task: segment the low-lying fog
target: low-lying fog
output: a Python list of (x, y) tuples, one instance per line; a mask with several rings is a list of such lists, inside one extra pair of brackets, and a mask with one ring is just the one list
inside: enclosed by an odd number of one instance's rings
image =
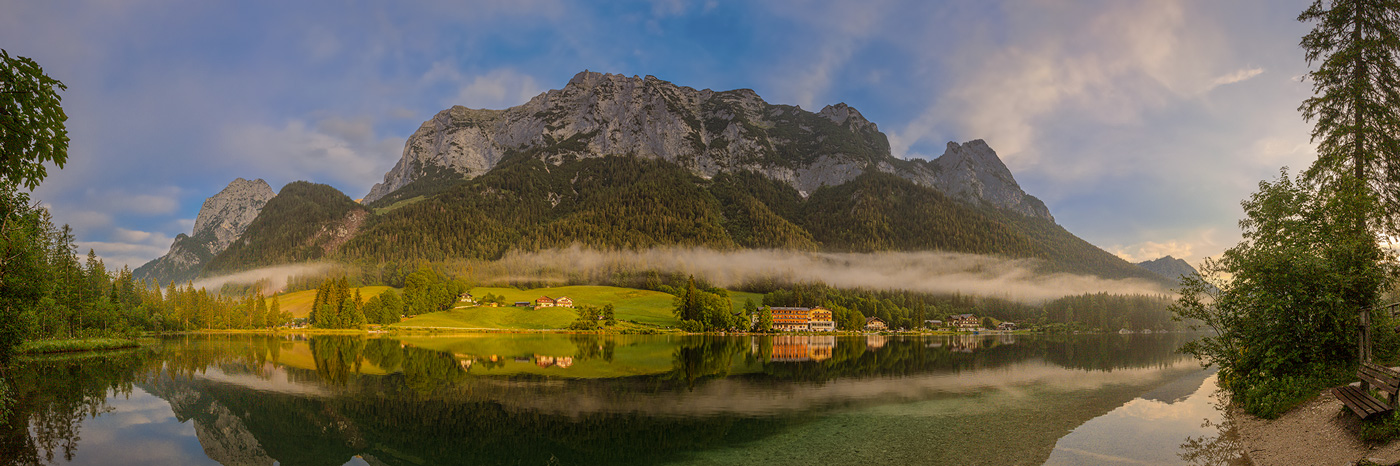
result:
[[(652, 271), (693, 275), (721, 287), (734, 287), (767, 280), (789, 283), (820, 282), (839, 288), (887, 289), (940, 294), (955, 293), (995, 297), (1031, 303), (1072, 295), (1103, 292), (1118, 294), (1165, 294), (1171, 292), (1158, 284), (1138, 279), (1108, 279), (1087, 275), (1037, 272), (1038, 259), (1008, 259), (981, 255), (941, 252), (820, 253), (771, 250), (720, 251), (692, 248), (659, 248), (640, 251), (603, 251), (574, 247), (568, 249), (510, 253), (500, 260), (477, 268), (477, 280), (485, 283), (519, 281), (562, 283), (580, 277), (607, 277), (616, 272)], [(195, 285), (213, 290), (226, 283), (245, 284), (266, 280), (271, 291), (282, 290), (288, 277), (320, 273), (331, 268), (329, 264), (304, 264), (271, 267), (196, 281)]]

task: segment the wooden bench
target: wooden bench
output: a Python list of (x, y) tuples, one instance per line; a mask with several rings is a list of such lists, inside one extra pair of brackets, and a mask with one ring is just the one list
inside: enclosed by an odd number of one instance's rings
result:
[[(1400, 372), (1365, 361), (1358, 370), (1358, 376), (1361, 380), (1360, 387), (1349, 385), (1333, 388), (1333, 394), (1355, 413), (1363, 419), (1367, 419), (1378, 414), (1388, 413), (1397, 407), (1397, 396), (1400, 396)], [(1372, 388), (1387, 394), (1386, 401), (1378, 399), (1369, 393)]]

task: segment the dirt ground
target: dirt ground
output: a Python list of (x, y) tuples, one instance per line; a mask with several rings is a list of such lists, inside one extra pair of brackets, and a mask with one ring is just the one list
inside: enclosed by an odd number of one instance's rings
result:
[(1261, 419), (1231, 408), (1229, 413), (1243, 446), (1256, 466), (1331, 465), (1339, 466), (1348, 465), (1364, 459), (1380, 464), (1388, 465), (1400, 462), (1400, 440), (1381, 445), (1369, 446), (1359, 440), (1360, 420), (1332, 395), (1330, 391), (1274, 420)]

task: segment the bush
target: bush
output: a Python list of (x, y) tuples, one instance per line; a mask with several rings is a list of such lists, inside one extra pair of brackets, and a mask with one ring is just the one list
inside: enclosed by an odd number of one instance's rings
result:
[(571, 330), (584, 331), (591, 331), (598, 330), (599, 326), (596, 321), (584, 320), (574, 320), (568, 328)]
[(682, 331), (695, 333), (705, 332), (705, 327), (702, 322), (695, 320), (685, 320), (680, 323), (679, 327)]
[[(1330, 385), (1350, 380), (1360, 358), (1357, 349), (1359, 312), (1376, 304), (1384, 277), (1392, 267), (1390, 258), (1381, 252), (1371, 237), (1358, 238), (1348, 221), (1351, 212), (1364, 211), (1368, 201), (1334, 193), (1328, 194), (1294, 183), (1284, 171), (1277, 182), (1260, 182), (1260, 191), (1242, 203), (1247, 217), (1241, 221), (1243, 241), (1225, 252), (1218, 261), (1206, 259), (1198, 277), (1185, 277), (1178, 302), (1171, 307), (1175, 319), (1188, 322), (1191, 328), (1208, 327), (1215, 333), (1183, 346), (1182, 350), (1198, 357), (1203, 363), (1220, 365), (1220, 384), (1246, 412), (1265, 418), (1276, 417)], [(1395, 355), (1396, 344), (1391, 323), (1375, 313), (1373, 355)]]

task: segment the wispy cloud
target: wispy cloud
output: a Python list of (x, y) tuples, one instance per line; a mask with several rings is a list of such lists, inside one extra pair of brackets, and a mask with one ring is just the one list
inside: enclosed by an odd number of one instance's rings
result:
[(397, 137), (378, 137), (368, 119), (349, 119), (330, 117), (312, 124), (298, 119), (290, 120), (280, 127), (257, 124), (230, 128), (226, 132), (222, 142), (226, 152), (244, 163), (250, 172), (276, 174), (279, 178), (289, 180), (314, 180), (337, 185), (353, 194), (377, 181), (383, 174), (384, 167), (391, 166), (401, 153), (404, 139)]
[(1231, 84), (1242, 82), (1251, 79), (1265, 72), (1263, 68), (1248, 68), (1241, 69), (1229, 74), (1223, 75), (1215, 79), (1210, 87), (1212, 90), (1216, 87)]

